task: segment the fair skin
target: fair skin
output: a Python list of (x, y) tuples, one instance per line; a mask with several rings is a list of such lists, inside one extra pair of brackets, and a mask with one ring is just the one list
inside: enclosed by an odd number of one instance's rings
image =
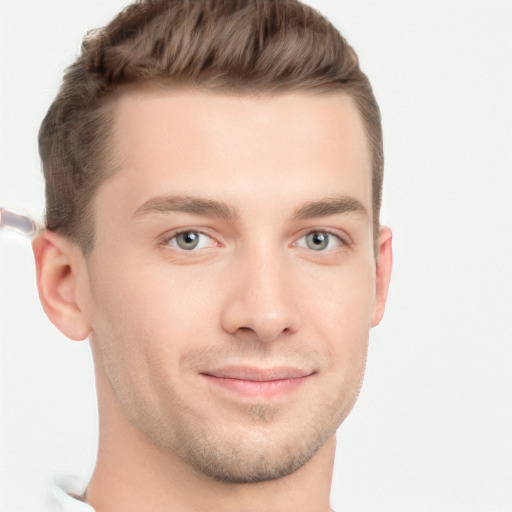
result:
[(318, 95), (302, 93), (257, 96), (143, 88), (127, 90), (116, 101), (111, 155), (117, 172), (102, 185), (94, 201), (95, 245), (88, 255), (56, 233), (43, 232), (34, 243), (39, 293), (47, 315), (66, 336), (77, 341), (89, 337), (95, 362), (100, 420), (98, 461), (87, 492), (87, 500), (98, 512), (125, 511), (297, 512), (328, 512), (335, 447), (335, 432), (356, 401), (364, 373), (369, 329), (381, 322), (391, 273), (391, 231), (382, 227), (377, 244), (377, 262), (373, 243), (370, 156), (362, 121), (351, 99), (341, 94)]

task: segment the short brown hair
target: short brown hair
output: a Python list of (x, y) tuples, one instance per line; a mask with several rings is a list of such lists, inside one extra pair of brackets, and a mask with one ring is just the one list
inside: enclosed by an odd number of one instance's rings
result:
[(103, 28), (88, 33), (84, 39), (81, 54), (65, 73), (61, 88), (42, 123), (39, 135), (39, 147), (46, 183), (46, 228), (62, 234), (78, 244), (85, 254), (93, 248), (94, 226), (91, 205), (94, 194), (109, 175), (108, 155), (109, 137), (112, 121), (111, 106), (120, 85), (155, 82), (184, 85), (225, 92), (249, 93), (297, 91), (326, 92), (342, 91), (353, 98), (362, 116), (372, 154), (373, 176), (373, 219), (376, 239), (379, 227), (383, 169), (382, 131), (379, 108), (366, 75), (360, 70), (357, 55), (328, 20), (312, 8), (296, 0), (142, 0), (128, 6)]

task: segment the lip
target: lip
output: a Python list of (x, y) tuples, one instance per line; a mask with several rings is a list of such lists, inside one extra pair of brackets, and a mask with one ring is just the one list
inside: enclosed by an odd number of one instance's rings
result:
[(235, 394), (251, 398), (257, 397), (267, 399), (282, 396), (292, 392), (299, 388), (314, 372), (294, 367), (283, 367), (261, 368), (238, 366), (230, 366), (202, 373), (201, 376), (213, 385), (221, 388)]

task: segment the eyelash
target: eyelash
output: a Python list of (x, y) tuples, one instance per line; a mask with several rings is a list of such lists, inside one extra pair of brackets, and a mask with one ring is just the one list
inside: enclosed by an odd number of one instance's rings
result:
[[(324, 253), (329, 252), (339, 247), (346, 247), (350, 245), (350, 242), (344, 237), (331, 231), (323, 229), (313, 229), (302, 235), (294, 241), (291, 245), (293, 247), (308, 249), (314, 252)], [(196, 246), (188, 250), (178, 246), (176, 240), (181, 235), (192, 234), (206, 237), (215, 242), (210, 247), (220, 246), (220, 244), (210, 235), (200, 230), (188, 229), (175, 232), (167, 236), (162, 240), (161, 245), (165, 247), (170, 247), (179, 252), (190, 253), (194, 253), (209, 247), (200, 247), (198, 250)], [(307, 237), (312, 235), (328, 235), (328, 245), (330, 245), (332, 238), (338, 241), (336, 248), (316, 250), (307, 245)], [(302, 239), (306, 239), (304, 245), (299, 245), (299, 243)], [(172, 244), (173, 240), (175, 243), (174, 247)]]
[[(341, 246), (345, 247), (349, 245), (349, 244), (345, 238), (337, 234), (327, 230), (312, 230), (306, 233), (297, 239), (292, 245), (295, 247), (300, 247), (304, 248), (309, 249), (316, 252), (329, 252), (336, 248)], [(337, 240), (337, 247), (329, 249), (316, 250), (308, 246), (307, 247), (307, 238), (313, 235), (319, 235), (328, 237), (328, 245), (330, 245), (332, 239)], [(304, 238), (306, 241), (305, 246), (300, 246), (298, 242)]]
[[(207, 237), (213, 241), (215, 241), (213, 237), (204, 232), (199, 230), (189, 229), (184, 229), (186, 230), (177, 231), (166, 237), (162, 241), (162, 245), (167, 247), (171, 246), (171, 242), (177, 239), (180, 235), (193, 234), (198, 234), (196, 235)], [(202, 249), (203, 248), (197, 249), (195, 247), (191, 250), (187, 250), (176, 246), (172, 249), (179, 251), (192, 253)], [(216, 246), (219, 246), (221, 244), (215, 243)]]

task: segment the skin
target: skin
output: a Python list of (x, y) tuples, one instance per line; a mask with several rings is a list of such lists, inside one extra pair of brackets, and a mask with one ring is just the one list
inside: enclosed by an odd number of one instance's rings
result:
[[(374, 255), (371, 192), (371, 160), (361, 118), (351, 99), (341, 94), (317, 95), (298, 93), (256, 97), (142, 88), (124, 91), (116, 101), (111, 154), (117, 170), (100, 188), (93, 205), (96, 239), (93, 251), (85, 258), (80, 249), (55, 233), (44, 231), (34, 243), (39, 294), (45, 311), (58, 328), (71, 339), (90, 338), (96, 369), (100, 424), (98, 462), (87, 492), (87, 500), (99, 512), (116, 510), (131, 511), (328, 511), (335, 447), (335, 431), (355, 404), (364, 374), (369, 332), (382, 319), (391, 271), (391, 231), (382, 227), (378, 242), (378, 265)], [(259, 374), (260, 388), (244, 376), (226, 381), (219, 374), (234, 367)], [(276, 393), (270, 381), (284, 383), (284, 391)], [(224, 385), (236, 381), (244, 392)], [(302, 379), (290, 378), (290, 366)]]

